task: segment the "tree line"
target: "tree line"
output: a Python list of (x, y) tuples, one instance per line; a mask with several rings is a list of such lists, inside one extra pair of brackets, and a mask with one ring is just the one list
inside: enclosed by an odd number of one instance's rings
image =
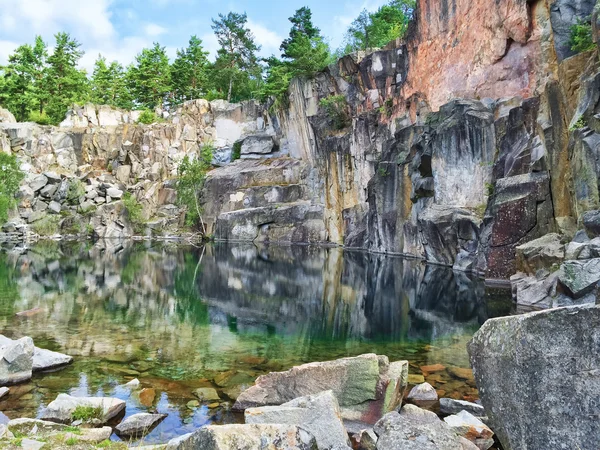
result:
[(156, 107), (169, 109), (190, 99), (204, 98), (209, 100), (222, 99), (235, 102), (253, 98), (264, 100), (271, 98), (277, 103), (284, 102), (291, 79), (298, 76), (310, 77), (322, 70), (337, 58), (354, 51), (380, 47), (404, 34), (414, 11), (414, 0), (393, 0), (372, 13), (363, 11), (347, 30), (343, 48), (333, 52), (319, 29), (313, 24), (311, 10), (307, 7), (299, 8), (290, 19), (291, 25), (289, 35), (280, 45), (281, 57), (259, 58), (260, 48), (247, 24), (247, 15), (233, 12), (218, 15), (211, 23), (219, 45), (215, 61), (211, 62), (201, 40), (195, 35), (191, 37), (186, 48), (178, 49), (174, 61), (170, 61), (165, 48), (158, 43), (141, 51), (127, 68), (116, 61), (109, 62), (102, 55), (98, 56), (91, 74), (77, 67), (84, 53), (79, 42), (68, 33), (60, 32), (55, 35), (55, 43), (51, 51), (41, 37), (37, 36), (33, 44), (20, 45), (9, 57), (8, 63), (0, 68), (0, 105), (10, 110), (18, 121), (33, 121), (44, 124), (56, 124), (63, 120), (66, 112), (72, 104), (90, 102), (125, 109), (140, 109), (153, 111)]

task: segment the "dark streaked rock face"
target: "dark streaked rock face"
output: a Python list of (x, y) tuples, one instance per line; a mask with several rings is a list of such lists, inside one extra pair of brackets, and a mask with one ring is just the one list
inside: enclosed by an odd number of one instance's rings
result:
[(600, 441), (600, 430), (596, 416), (600, 399), (600, 376), (598, 370), (600, 363), (598, 348), (600, 341), (600, 306), (579, 306), (562, 308), (518, 316), (488, 320), (469, 344), (469, 353), (481, 399), (490, 420), (490, 425), (506, 450), (521, 450), (563, 448), (595, 449)]

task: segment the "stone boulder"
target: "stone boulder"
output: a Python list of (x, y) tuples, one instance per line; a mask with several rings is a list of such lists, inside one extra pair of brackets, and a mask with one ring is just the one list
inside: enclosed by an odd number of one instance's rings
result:
[(295, 425), (310, 432), (315, 438), (319, 449), (323, 450), (332, 448), (341, 449), (348, 446), (348, 435), (342, 421), (339, 405), (332, 391), (326, 391), (316, 395), (302, 397), (283, 404), (279, 406), (269, 406), (245, 409), (245, 423), (273, 423)]
[(500, 440), (505, 450), (577, 448), (583, 450), (596, 449), (600, 440), (600, 430), (596, 416), (600, 383), (600, 361), (598, 349), (600, 338), (600, 306), (585, 305), (561, 308), (522, 315), (488, 320), (476, 334), (468, 346), (470, 357), (481, 399), (489, 419), (488, 423)]
[(60, 437), (64, 440), (70, 439), (74, 439), (79, 443), (95, 444), (109, 439), (112, 433), (112, 427), (90, 428), (81, 428), (75, 431), (70, 427), (66, 425), (37, 419), (20, 418), (9, 421), (8, 428), (12, 433), (33, 438), (47, 441), (54, 437)]
[(139, 438), (148, 434), (167, 417), (167, 414), (159, 414), (139, 413), (128, 417), (118, 425), (115, 428), (116, 433), (123, 438)]
[(265, 155), (273, 152), (274, 146), (274, 142), (272, 136), (266, 135), (253, 135), (255, 136), (250, 136), (244, 139), (241, 146), (241, 153), (240, 151), (242, 157), (254, 155)]
[(567, 261), (561, 267), (561, 272), (559, 276), (559, 281), (562, 286), (570, 297), (578, 299), (590, 293), (597, 293), (600, 281), (600, 257), (586, 261)]
[(59, 394), (55, 400), (51, 402), (43, 412), (40, 419), (60, 423), (71, 423), (73, 419), (72, 415), (78, 407), (88, 407), (98, 409), (99, 415), (97, 418), (101, 424), (105, 424), (111, 419), (121, 414), (125, 410), (126, 402), (117, 398), (101, 397), (74, 397), (67, 394)]
[(407, 397), (410, 401), (432, 401), (434, 402), (438, 400), (438, 396), (436, 390), (429, 383), (425, 382), (416, 386), (412, 388)]
[(600, 210), (591, 210), (593, 211), (588, 211), (584, 213), (582, 218), (584, 226), (589, 236), (596, 237), (600, 236)]
[[(41, 348), (34, 347), (32, 367), (32, 371), (35, 372), (54, 369), (71, 363), (73, 359), (71, 356)], [(14, 343), (15, 341), (0, 334), (0, 346), (6, 346)]]
[(516, 247), (517, 270), (527, 273), (533, 274), (542, 269), (550, 269), (554, 266), (558, 266), (565, 259), (565, 248), (561, 241), (560, 236), (556, 233), (551, 233), (542, 237)]
[(17, 122), (15, 117), (9, 110), (0, 107), (0, 123), (15, 123)]
[(280, 405), (300, 397), (314, 395), (324, 391), (332, 390), (342, 410), (342, 416), (346, 419), (375, 423), (384, 414), (399, 406), (407, 383), (408, 363), (404, 361), (389, 363), (387, 357), (373, 354), (366, 354), (355, 357), (323, 362), (318, 362), (301, 365), (284, 372), (275, 372), (259, 377), (253, 386), (241, 393), (233, 407), (234, 410), (242, 410), (252, 407), (274, 405)]
[(493, 431), (479, 419), (466, 411), (460, 411), (459, 413), (444, 418), (444, 422), (454, 431), (459, 435), (462, 436), (472, 442), (481, 450), (487, 450), (494, 445), (493, 435)]
[(34, 347), (33, 340), (29, 337), (25, 337), (18, 340), (8, 342), (4, 341), (0, 344), (0, 385), (13, 384), (25, 381), (31, 378), (32, 374)]
[(476, 446), (467, 440), (460, 437), (452, 431), (448, 425), (438, 418), (435, 413), (419, 408), (413, 405), (405, 405), (399, 413), (394, 411), (387, 414), (375, 425), (374, 431), (378, 437), (376, 449), (387, 450), (477, 450)]
[(232, 425), (212, 425), (206, 426), (193, 433), (173, 439), (167, 444), (167, 450), (229, 450), (233, 449), (250, 450), (268, 449), (273, 450), (317, 450), (317, 445), (315, 439), (310, 433), (296, 426), (275, 424), (236, 424)]

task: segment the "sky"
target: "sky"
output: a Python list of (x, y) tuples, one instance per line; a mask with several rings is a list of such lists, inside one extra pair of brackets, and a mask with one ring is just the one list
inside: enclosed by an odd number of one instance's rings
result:
[(186, 47), (190, 36), (195, 34), (203, 40), (205, 49), (214, 55), (218, 45), (211, 28), (211, 18), (231, 11), (248, 13), (248, 26), (254, 33), (257, 43), (262, 46), (261, 55), (279, 54), (278, 49), (282, 40), (288, 35), (291, 23), (287, 20), (298, 8), (309, 6), (313, 13), (313, 21), (327, 38), (334, 49), (341, 45), (345, 30), (363, 8), (374, 11), (387, 0), (293, 0), (275, 1), (253, 0), (0, 0), (0, 65), (4, 64), (15, 48), (24, 43), (33, 43), (35, 36), (39, 34), (51, 47), (54, 43), (53, 35), (60, 31), (67, 31), (80, 42), (85, 53), (80, 63), (90, 74), (99, 53), (103, 54), (109, 61), (116, 60), (125, 65), (131, 63), (140, 51), (156, 42), (165, 46), (170, 57), (174, 58), (177, 49)]

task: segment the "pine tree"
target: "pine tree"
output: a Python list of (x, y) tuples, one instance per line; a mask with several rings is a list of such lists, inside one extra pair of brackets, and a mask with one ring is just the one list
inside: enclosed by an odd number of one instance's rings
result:
[(302, 39), (306, 38), (311, 39), (320, 37), (320, 31), (312, 22), (312, 13), (309, 7), (302, 7), (295, 12), (294, 16), (290, 17), (289, 21), (293, 24), (289, 34), (289, 38), (285, 39), (280, 46), (283, 58), (292, 58), (295, 57), (289, 54), (289, 47), (295, 43), (299, 38)]
[(163, 107), (167, 101), (171, 91), (171, 73), (169, 61), (165, 48), (154, 42), (154, 46), (150, 49), (143, 49), (141, 53), (136, 56), (136, 60), (134, 65), (128, 67), (127, 76), (131, 91), (137, 104), (152, 110), (158, 107)]
[(8, 65), (2, 68), (4, 81), (0, 91), (0, 102), (13, 113), (18, 121), (27, 121), (31, 111), (39, 108), (41, 113), (44, 102), (40, 93), (39, 86), (43, 77), (44, 66), (47, 55), (46, 45), (38, 35), (34, 46), (24, 44), (17, 48), (13, 54), (9, 56)]
[(219, 20), (213, 19), (212, 27), (219, 43), (220, 47), (217, 53), (217, 58), (215, 62), (212, 80), (217, 87), (227, 91), (227, 100), (231, 101), (234, 94), (239, 98), (248, 95), (248, 87), (252, 86), (252, 82), (256, 82), (260, 79), (261, 71), (256, 54), (261, 49), (254, 41), (254, 37), (251, 31), (246, 27), (247, 15), (231, 12), (226, 15), (219, 14)]
[(84, 53), (80, 49), (80, 45), (78, 41), (70, 37), (68, 33), (60, 32), (55, 35), (56, 43), (53, 53), (47, 58), (48, 64), (41, 88), (41, 93), (47, 100), (45, 110), (52, 123), (58, 123), (63, 120), (67, 109), (75, 102), (82, 102), (87, 99), (89, 88), (89, 82), (84, 70), (78, 69), (77, 65)]
[(115, 61), (107, 65), (106, 60), (107, 59), (100, 55), (95, 63), (93, 74), (91, 80), (91, 88), (90, 97), (92, 102), (98, 104), (103, 104), (119, 108), (127, 109), (131, 109), (133, 106), (131, 95), (128, 88), (124, 70), (122, 65)]
[(191, 36), (188, 47), (177, 51), (177, 56), (171, 68), (171, 74), (173, 90), (173, 97), (174, 103), (178, 104), (185, 101), (203, 97), (207, 91), (209, 62), (207, 58), (208, 52), (204, 51), (201, 40), (195, 36)]

